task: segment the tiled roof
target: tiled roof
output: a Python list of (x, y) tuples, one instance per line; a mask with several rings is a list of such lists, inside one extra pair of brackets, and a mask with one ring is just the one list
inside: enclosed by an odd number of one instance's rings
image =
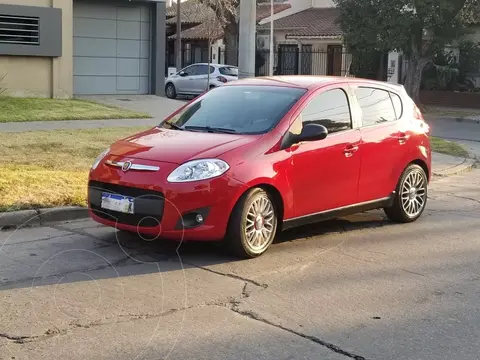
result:
[[(270, 4), (267, 4), (261, 3), (257, 5), (257, 11), (256, 16), (257, 22), (258, 22), (270, 16), (271, 12), (271, 9)], [(274, 4), (274, 14), (276, 14), (280, 12), (288, 9), (291, 8), (291, 5), (287, 3), (283, 3), (285, 4)]]
[[(191, 28), (185, 30), (181, 32), (181, 38), (191, 40), (208, 40), (210, 37), (210, 40), (215, 40), (219, 39), (223, 37), (223, 31), (220, 27), (216, 27), (218, 28), (213, 27), (209, 30), (208, 25), (202, 23)], [(169, 39), (176, 39), (176, 34), (172, 34), (174, 35), (169, 36)]]
[[(278, 19), (274, 21), (274, 29), (287, 31), (286, 36), (291, 38), (300, 37), (339, 37), (343, 35), (338, 19), (340, 15), (339, 9), (334, 8), (309, 8), (309, 9)], [(259, 29), (267, 29), (271, 26), (269, 23), (259, 26)]]
[[(198, 0), (189, 0), (181, 3), (181, 21), (185, 24), (200, 24), (206, 19), (210, 18), (215, 15), (213, 10), (210, 7), (205, 5)], [(270, 4), (257, 4), (257, 22), (269, 16), (270, 16)], [(166, 14), (167, 16), (167, 24), (176, 24), (176, 5), (167, 8)], [(274, 4), (274, 14), (276, 14), (290, 8), (292, 5), (285, 3)]]

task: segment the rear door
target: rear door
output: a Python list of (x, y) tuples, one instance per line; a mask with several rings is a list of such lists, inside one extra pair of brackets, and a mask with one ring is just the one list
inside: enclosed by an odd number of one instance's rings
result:
[(398, 180), (398, 167), (403, 158), (402, 154), (407, 147), (409, 135), (404, 132), (404, 127), (399, 119), (401, 115), (401, 103), (393, 104), (400, 98), (391, 99), (396, 95), (391, 93), (388, 89), (371, 85), (360, 86), (352, 83), (353, 90), (356, 100), (356, 105), (360, 107), (361, 117), (362, 156), (358, 192), (358, 201), (363, 202), (381, 199), (389, 196), (395, 188)]
[[(195, 76), (193, 76), (192, 88), (194, 89), (195, 94), (200, 94), (206, 91), (207, 90), (209, 65), (207, 65), (201, 64), (203, 65), (197, 65)], [(215, 70), (214, 69), (211, 65), (210, 67), (210, 71), (211, 73)]]

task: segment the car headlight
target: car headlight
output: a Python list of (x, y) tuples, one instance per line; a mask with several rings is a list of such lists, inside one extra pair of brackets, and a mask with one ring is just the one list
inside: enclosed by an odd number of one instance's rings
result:
[(193, 160), (181, 165), (177, 168), (168, 176), (167, 181), (171, 183), (189, 182), (202, 180), (214, 178), (219, 176), (223, 174), (229, 169), (229, 165), (222, 160), (216, 159), (203, 159), (199, 160)]
[(109, 153), (110, 149), (111, 148), (108, 148), (103, 151), (103, 152), (98, 155), (93, 164), (91, 168), (91, 170), (95, 170), (103, 159), (104, 159), (107, 154)]

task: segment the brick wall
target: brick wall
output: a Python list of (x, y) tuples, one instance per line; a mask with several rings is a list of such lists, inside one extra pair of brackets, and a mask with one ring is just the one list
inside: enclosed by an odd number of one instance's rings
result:
[(470, 108), (475, 109), (480, 109), (480, 93), (457, 92), (445, 91), (433, 91), (422, 90), (420, 93), (420, 100), (423, 105), (430, 105), (448, 107)]

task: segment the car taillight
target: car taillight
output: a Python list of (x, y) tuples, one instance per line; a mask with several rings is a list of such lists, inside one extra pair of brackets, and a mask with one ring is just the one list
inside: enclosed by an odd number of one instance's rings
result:
[(426, 123), (423, 115), (421, 111), (415, 103), (414, 106), (414, 119), (419, 121), (419, 123), (421, 131), (422, 131), (428, 135), (430, 132), (430, 126)]
[(221, 76), (217, 76), (217, 81), (219, 81), (223, 83), (227, 83), (228, 81), (225, 77)]
[(424, 121), (424, 119), (423, 115), (421, 111), (415, 103), (414, 105), (414, 118), (418, 120)]

